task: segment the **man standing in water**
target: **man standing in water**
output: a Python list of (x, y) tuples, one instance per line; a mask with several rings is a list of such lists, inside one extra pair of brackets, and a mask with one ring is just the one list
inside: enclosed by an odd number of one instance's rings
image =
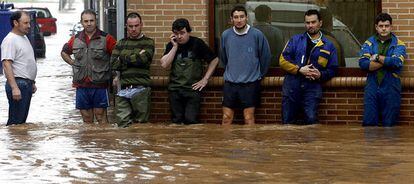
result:
[(127, 14), (126, 29), (127, 27), (127, 37), (118, 41), (113, 51), (112, 50), (111, 63), (112, 69), (116, 71), (117, 75), (114, 80), (114, 86), (120, 86), (120, 90), (115, 98), (116, 114), (117, 122), (119, 127), (125, 127), (132, 123), (142, 123), (148, 121), (150, 112), (150, 101), (151, 95), (150, 80), (150, 65), (152, 61), (154, 53), (154, 40), (146, 36), (142, 32), (143, 22), (141, 16), (135, 12)]
[(223, 88), (223, 116), (222, 125), (228, 125), (232, 123), (234, 115), (234, 109), (240, 107), (243, 109), (244, 120), (245, 124), (251, 125), (255, 123), (255, 108), (260, 105), (261, 82), (268, 70), (271, 59), (271, 53), (267, 39), (261, 31), (247, 24), (248, 19), (246, 9), (242, 6), (235, 6), (231, 12), (231, 21), (234, 25), (222, 33), (220, 53), (220, 58), (225, 68), (224, 77), (225, 82)]
[[(286, 124), (293, 123), (313, 124), (318, 122), (317, 117), (318, 106), (319, 102), (322, 97), (322, 83), (329, 80), (335, 75), (338, 64), (335, 45), (324, 36), (320, 30), (322, 23), (321, 16), (317, 10), (308, 10), (304, 15), (306, 31), (305, 33), (293, 36), (288, 42), (280, 57), (280, 65), (283, 70), (287, 72), (285, 76), (282, 88), (282, 123)], [(303, 121), (298, 119), (298, 114), (304, 111), (304, 117)]]
[(12, 29), (4, 39), (1, 44), (1, 59), (3, 66), (5, 76), (7, 80), (5, 87), (9, 105), (9, 117), (6, 125), (19, 124), (25, 123), (28, 115), (32, 94), (36, 92), (37, 89), (35, 84), (35, 80), (37, 73), (37, 68), (33, 49), (26, 35), (30, 30), (30, 17), (28, 13), (23, 11), (16, 11), (11, 14), (10, 21)]
[(380, 121), (379, 117), (381, 114), (382, 124), (384, 126), (392, 126), (397, 124), (399, 115), (401, 99), (401, 83), (399, 75), (400, 75), (406, 55), (406, 51), (405, 44), (392, 33), (392, 17), (386, 13), (380, 13), (376, 18), (375, 23), (376, 35), (370, 37), (362, 46), (360, 53), (359, 65), (361, 69), (368, 71), (367, 79), (364, 96), (364, 107), (363, 126), (378, 126)]
[[(200, 111), (201, 95), (201, 90), (206, 86), (218, 63), (218, 58), (204, 42), (204, 41), (196, 37), (191, 36), (191, 32), (192, 30), (187, 19), (179, 18), (172, 23), (172, 33), (170, 36), (170, 42), (166, 45), (166, 49), (163, 56), (160, 61), (163, 68), (171, 68), (170, 81), (168, 86), (170, 106), (172, 117), (172, 122), (175, 123), (194, 124), (199, 122), (198, 117)], [(203, 75), (204, 62), (209, 63), (205, 74)]]
[[(71, 37), (69, 41), (63, 47), (61, 54), (62, 57), (65, 62), (72, 66), (73, 70), (73, 85), (76, 89), (76, 108), (79, 109), (85, 123), (93, 123), (95, 117), (99, 123), (108, 123), (106, 108), (109, 106), (108, 93), (108, 89), (111, 76), (110, 67), (110, 55), (117, 41), (110, 35), (98, 29), (96, 22), (96, 13), (92, 10), (88, 9), (81, 12), (81, 23), (84, 29), (84, 30), (76, 35)], [(69, 56), (73, 54), (75, 58), (74, 60)]]

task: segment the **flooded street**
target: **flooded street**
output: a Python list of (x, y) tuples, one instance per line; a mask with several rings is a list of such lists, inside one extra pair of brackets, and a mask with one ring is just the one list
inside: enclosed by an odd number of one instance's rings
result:
[(414, 183), (414, 129), (410, 127), (378, 128), (365, 128), (358, 126), (315, 125), (311, 126), (296, 126), (268, 125), (244, 126), (236, 125), (228, 127), (212, 124), (186, 126), (161, 124), (139, 124), (126, 128), (120, 129), (110, 125), (85, 125), (81, 123), (81, 118), (74, 104), (74, 90), (71, 86), (71, 68), (59, 57), (62, 46), (69, 38), (69, 30), (79, 19), (81, 4), (75, 11), (58, 12), (58, 3), (47, 3), (36, 6), (48, 6), (52, 13), (58, 20), (58, 33), (45, 38), (47, 46), (46, 58), (38, 60), (37, 92), (33, 98), (27, 124), (15, 126), (6, 127), (8, 105), (4, 89), (5, 77), (0, 76), (0, 183), (188, 183), (369, 183)]
[(22, 126), (0, 128), (0, 182), (5, 183), (156, 183), (315, 183), (412, 183), (414, 179), (414, 141), (412, 129), (403, 127), (388, 129), (345, 126), (300, 126), (260, 125), (253, 127), (235, 126), (226, 128), (219, 125), (203, 125), (183, 126), (143, 124), (124, 129), (113, 128), (109, 126), (83, 125), (68, 123), (57, 123), (55, 124), (29, 124)]
[[(75, 110), (74, 97), (75, 91), (71, 85), (72, 77), (71, 79), (72, 72), (71, 67), (62, 60), (60, 54), (63, 44), (69, 40), (69, 30), (72, 28), (73, 24), (80, 20), (80, 14), (83, 4), (77, 5), (78, 9), (72, 11), (58, 12), (58, 2), (54, 3), (15, 3), (15, 7), (29, 7), (31, 6), (48, 7), (54, 17), (57, 18), (57, 34), (49, 36), (45, 36), (46, 48), (46, 58), (38, 58), (37, 61), (38, 72), (36, 80), (36, 85), (38, 90), (34, 95), (32, 99), (31, 106), (27, 122), (40, 122), (45, 123), (68, 122), (81, 122), (80, 114)], [(6, 79), (2, 74), (0, 80), (0, 120), (1, 124), (6, 124), (8, 113), (8, 104), (4, 86)]]

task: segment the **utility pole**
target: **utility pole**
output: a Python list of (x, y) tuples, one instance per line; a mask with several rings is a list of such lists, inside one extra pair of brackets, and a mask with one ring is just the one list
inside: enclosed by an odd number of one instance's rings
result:
[(124, 38), (125, 32), (124, 34), (125, 28), (124, 30), (125, 14), (125, 0), (121, 0), (116, 2), (116, 8), (117, 26), (117, 39), (119, 40), (123, 38)]

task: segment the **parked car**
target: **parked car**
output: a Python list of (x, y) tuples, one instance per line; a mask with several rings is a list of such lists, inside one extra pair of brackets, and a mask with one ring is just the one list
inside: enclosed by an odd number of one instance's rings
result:
[(32, 7), (24, 7), (22, 8), (18, 8), (27, 11), (35, 11), (36, 13), (36, 21), (39, 25), (40, 30), (43, 34), (45, 36), (51, 36), (49, 35), (54, 34), (57, 32), (57, 28), (56, 23), (57, 19), (53, 17), (48, 8)]
[[(31, 27), (30, 31), (27, 35), (27, 36), (31, 43), (34, 50), (35, 57), (38, 58), (45, 58), (46, 46), (42, 31), (41, 33), (39, 27), (39, 26), (36, 21), (36, 16), (37, 12), (35, 11), (28, 11), (30, 15), (31, 22), (30, 23)], [(0, 19), (5, 22), (8, 22), (13, 11), (16, 11), (13, 4), (1, 4), (0, 7)], [(0, 28), (0, 43), (4, 38), (11, 30), (12, 29), (10, 24), (1, 24)]]
[[(248, 1), (245, 3), (248, 14), (249, 19), (249, 24), (254, 25), (256, 24), (255, 14), (254, 11), (257, 6), (264, 4), (272, 9), (272, 20), (271, 25), (272, 25), (282, 30), (283, 34), (284, 41), (283, 46), (293, 35), (302, 33), (305, 31), (304, 24), (304, 13), (310, 9), (314, 9), (321, 10), (321, 7), (314, 4), (301, 3), (279, 2)], [(340, 66), (353, 67), (358, 67), (358, 53), (360, 49), (361, 44), (355, 36), (347, 26), (342, 22), (336, 18), (332, 16), (332, 27), (330, 33), (339, 42), (342, 47), (343, 51), (344, 63)]]

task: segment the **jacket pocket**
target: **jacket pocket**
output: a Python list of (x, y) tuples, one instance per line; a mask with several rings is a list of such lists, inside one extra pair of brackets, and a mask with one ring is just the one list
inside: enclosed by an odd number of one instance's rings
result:
[(78, 82), (82, 81), (87, 75), (87, 70), (85, 66), (72, 65), (74, 66), (72, 66), (73, 74), (73, 81)]
[(110, 74), (109, 69), (110, 71), (109, 62), (102, 61), (98, 61), (100, 62), (96, 62), (93, 66), (92, 64), (92, 81), (95, 82), (104, 82), (109, 80), (110, 78)]
[(91, 53), (91, 57), (94, 59), (100, 60), (104, 58), (105, 55), (104, 50), (100, 49), (96, 49), (92, 48), (90, 49)]
[(324, 68), (326, 68), (326, 67), (328, 63), (328, 61), (330, 57), (330, 52), (326, 50), (322, 49), (320, 49), (320, 51), (318, 59), (318, 64)]
[(81, 60), (84, 54), (84, 49), (80, 48), (74, 48), (73, 50), (73, 54), (75, 58), (75, 60)]
[(328, 59), (322, 56), (319, 56), (318, 60), (318, 64), (322, 66), (324, 68), (326, 68), (328, 61)]

